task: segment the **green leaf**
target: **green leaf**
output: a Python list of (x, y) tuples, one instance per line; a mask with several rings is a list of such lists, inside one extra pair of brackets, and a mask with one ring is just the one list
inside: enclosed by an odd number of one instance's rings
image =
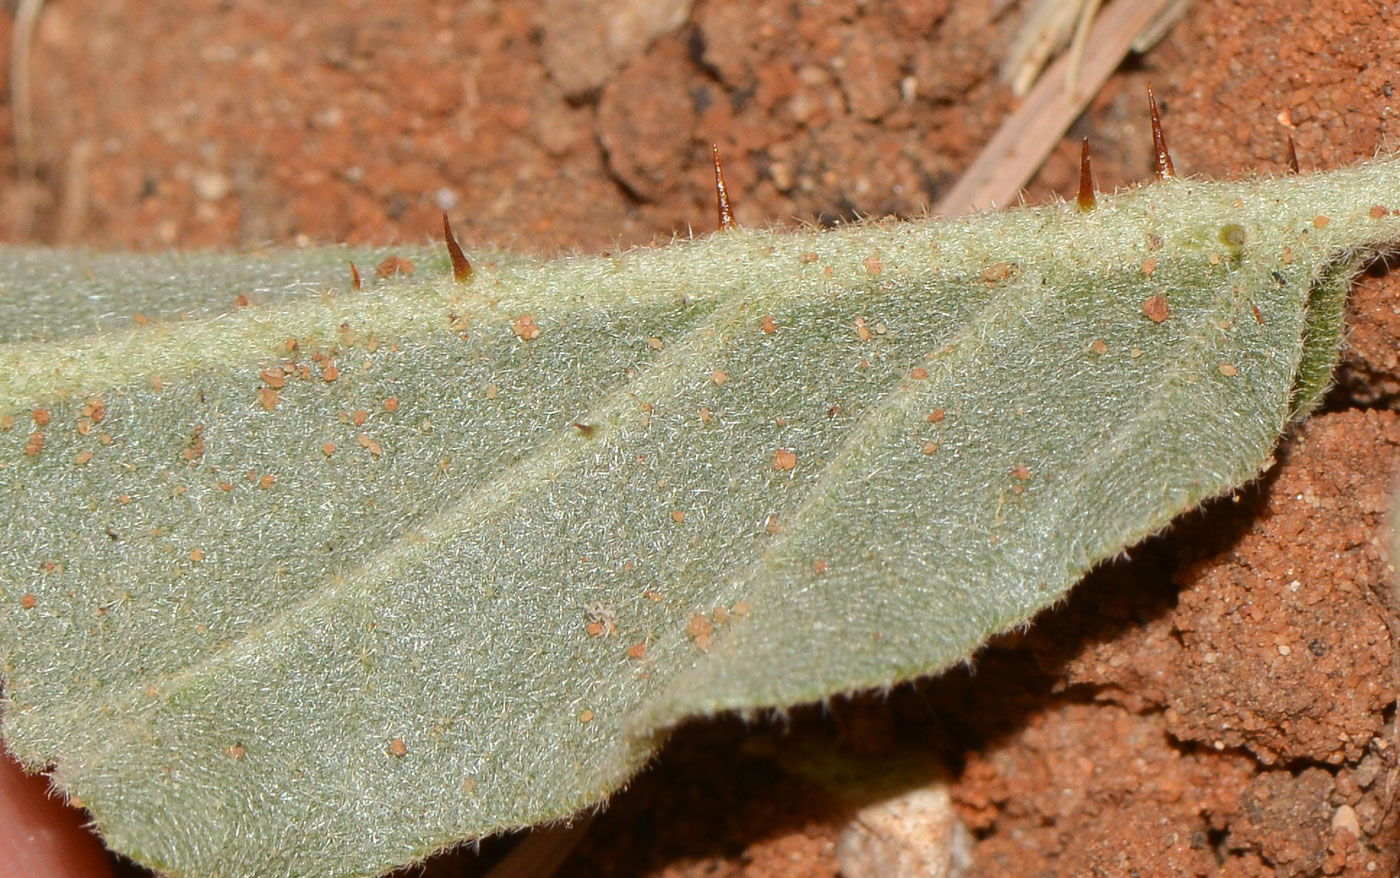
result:
[(1376, 203), (1400, 203), (1400, 164), (1389, 161), (1318, 176), (1233, 184), (1170, 180), (1080, 210), (1067, 204), (947, 222), (873, 224), (789, 234), (737, 230), (647, 251), (547, 261), (478, 253), (472, 282), (453, 284), (444, 254), (410, 254), (418, 270), (351, 291), (344, 251), (163, 258), (6, 250), (0, 286), (0, 651), (8, 699), (2, 731), (15, 752), (83, 799), (113, 847), (176, 875), (374, 874), (460, 840), (562, 816), (603, 800), (650, 757), (668, 729), (692, 714), (779, 707), (940, 671), (1057, 600), (1093, 565), (1166, 525), (1174, 515), (1257, 475), (1289, 420), (1316, 404), (1336, 359), (1346, 285), (1364, 256), (1400, 237), (1400, 217)]

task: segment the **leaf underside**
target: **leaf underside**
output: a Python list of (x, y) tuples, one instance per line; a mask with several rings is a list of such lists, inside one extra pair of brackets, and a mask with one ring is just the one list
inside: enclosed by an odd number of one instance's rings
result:
[(1317, 402), (1337, 357), (1345, 289), (1362, 257), (1400, 238), (1400, 164), (1380, 162), (1330, 174), (1228, 185), (1172, 180), (1109, 199), (1087, 214), (1067, 204), (945, 222), (870, 224), (819, 232), (732, 231), (656, 249), (545, 261), (478, 252), (471, 284), (454, 285), (443, 254), (407, 252), (417, 269), (350, 290), (347, 257), (371, 266), (385, 255), (334, 250), (169, 258), (12, 250), (0, 251), (0, 643), (6, 744), (87, 804), (112, 847), (175, 875), (373, 875), (463, 839), (573, 814), (622, 786), (674, 724), (694, 714), (786, 706), (938, 672), (1059, 599), (1091, 567), (1262, 470), (1287, 422)]

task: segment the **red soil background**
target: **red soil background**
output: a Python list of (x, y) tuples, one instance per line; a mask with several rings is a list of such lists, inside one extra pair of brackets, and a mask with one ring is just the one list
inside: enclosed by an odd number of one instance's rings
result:
[[(463, 240), (542, 252), (603, 249), (714, 228), (709, 143), (719, 143), (741, 225), (825, 222), (868, 214), (915, 215), (948, 187), (1015, 104), (996, 69), (1022, 14), (1018, 2), (742, 0), (278, 3), (271, 0), (48, 0), (35, 35), (32, 73), (38, 182), (32, 191), (17, 185), (10, 113), (0, 115), (0, 239), (140, 249), (426, 241), (446, 208)], [(1356, 285), (1346, 363), (1324, 408), (1286, 438), (1274, 469), (1233, 497), (1211, 504), (1092, 577), (1024, 636), (999, 640), (963, 669), (877, 697), (838, 700), (771, 723), (702, 722), (680, 730), (653, 768), (613, 801), (559, 874), (590, 876), (835, 876), (834, 839), (849, 815), (833, 794), (794, 771), (787, 754), (815, 746), (878, 766), (892, 752), (925, 754), (946, 766), (981, 874), (1393, 875), (1400, 871), (1400, 753), (1396, 701), (1400, 607), (1386, 550), (1393, 475), (1400, 467), (1397, 279), (1378, 264)], [(1091, 137), (1100, 187), (1130, 186), (1151, 177), (1144, 85), (1154, 82), (1178, 172), (1212, 178), (1283, 172), (1286, 136), (1293, 136), (1304, 170), (1359, 161), (1394, 145), (1400, 2), (1199, 0), (1170, 37), (1112, 77), (1028, 189), (1028, 201), (1074, 192), (1078, 138)], [(625, 38), (644, 10), (675, 13), (653, 40)], [(435, 873), (473, 867), (462, 853), (429, 864)], [(0, 45), (9, 46), (11, 18), (0, 15)]]

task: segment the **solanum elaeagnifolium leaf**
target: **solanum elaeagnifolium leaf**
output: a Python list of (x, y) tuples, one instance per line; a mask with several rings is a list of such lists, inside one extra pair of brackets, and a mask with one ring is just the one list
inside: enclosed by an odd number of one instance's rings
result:
[(1179, 512), (1255, 477), (1290, 420), (1316, 403), (1336, 359), (1346, 285), (1363, 257), (1399, 238), (1400, 164), (1388, 160), (1328, 174), (1235, 184), (1167, 180), (1081, 210), (1064, 204), (946, 222), (903, 222), (794, 233), (743, 230), (619, 255), (546, 261), (479, 253), (471, 282), (453, 284), (444, 253), (411, 253), (418, 270), (351, 290), (343, 251), (162, 258), (5, 250), (0, 258), (0, 636), (7, 744), (86, 803), (114, 848), (178, 875), (372, 875), (457, 840), (570, 814), (614, 792), (652, 753), (665, 730), (689, 715), (788, 705), (937, 672), (1056, 601), (1092, 566), (1166, 525)]

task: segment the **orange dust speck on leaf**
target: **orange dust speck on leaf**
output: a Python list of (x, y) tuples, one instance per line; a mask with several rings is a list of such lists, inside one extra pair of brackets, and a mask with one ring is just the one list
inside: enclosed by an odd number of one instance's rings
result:
[(707, 617), (704, 614), (696, 613), (691, 616), (687, 626), (687, 634), (692, 637), (713, 633), (714, 627)]
[(820, 261), (820, 255), (815, 252), (806, 252), (800, 258), (800, 264), (814, 264)]
[(377, 266), (376, 273), (381, 278), (387, 278), (395, 274), (412, 275), (414, 271), (413, 263), (407, 259), (401, 258), (396, 255), (391, 255), (385, 259)]
[(221, 491), (227, 492), (231, 492), (233, 488), (233, 484), (227, 481), (222, 481), (217, 485)]
[(352, 413), (351, 418), (352, 422), (357, 426), (361, 426), (366, 422), (368, 415), (364, 409), (357, 409)]
[(323, 444), (322, 451), (325, 456), (330, 457), (336, 451), (336, 444), (328, 441)]
[(937, 442), (926, 442), (922, 447), (922, 452), (926, 455), (932, 455), (938, 450), (939, 446)]
[(762, 331), (766, 334), (773, 334), (776, 330), (776, 325), (774, 319), (771, 315), (764, 315), (761, 321), (761, 325)]
[(396, 758), (400, 758), (405, 757), (408, 751), (406, 745), (402, 739), (395, 737), (389, 743), (387, 749), (388, 754)]
[(929, 412), (928, 419), (929, 423), (938, 423), (944, 420), (946, 416), (945, 410), (941, 408)]
[(188, 554), (189, 559), (193, 562), (198, 563), (204, 560), (205, 556), (202, 550), (197, 548), (191, 550)]
[(383, 406), (386, 412), (390, 412), (391, 413), (397, 411), (399, 405), (399, 401), (397, 397), (389, 397), (384, 401)]
[(267, 411), (273, 411), (277, 406), (279, 402), (279, 391), (270, 387), (260, 387), (257, 392), (259, 404)]
[(1315, 216), (1312, 222), (1313, 226), (1318, 229), (1322, 229), (1328, 226), (1331, 222), (1329, 217), (1320, 214)]
[(737, 602), (733, 606), (733, 615), (737, 618), (742, 618), (748, 615), (750, 609), (748, 603), (742, 600)]
[(258, 481), (258, 486), (263, 490), (270, 488), (275, 482), (275, 476), (270, 473), (264, 473)]
[(236, 743), (225, 749), (227, 755), (236, 760), (240, 760), (244, 758), (246, 754), (246, 748), (240, 743)]
[(711, 644), (714, 628), (711, 622), (702, 614), (696, 613), (689, 620), (686, 630), (687, 635), (695, 642), (696, 646), (702, 650), (708, 650)]
[(862, 342), (866, 342), (871, 339), (872, 335), (864, 317), (857, 317), (855, 321), (855, 330), (858, 337)]
[(1237, 367), (1229, 363), (1223, 363), (1218, 366), (1218, 371), (1223, 375), (1227, 377), (1233, 377), (1237, 375), (1238, 371)]
[(532, 315), (527, 313), (513, 320), (512, 329), (515, 335), (523, 340), (528, 341), (535, 339), (540, 335), (540, 329)]
[(685, 514), (684, 510), (677, 509), (671, 511), (670, 516), (673, 521), (677, 523), (683, 523), (685, 520)]
[(594, 711), (590, 710), (584, 710), (579, 716), (580, 721), (583, 723), (590, 723), (595, 717)]
[(1096, 339), (1090, 346), (1090, 350), (1094, 353), (1101, 356), (1106, 355), (1108, 351), (1107, 343), (1102, 339)]
[(980, 278), (985, 282), (992, 284), (1010, 277), (1015, 273), (1015, 267), (1011, 264), (1007, 262), (999, 262), (990, 266), (983, 271)]
[(1028, 467), (1024, 465), (1018, 465), (1012, 469), (1011, 474), (1015, 479), (1022, 480), (1027, 480), (1031, 478), (1031, 473)]
[(877, 276), (883, 271), (883, 264), (877, 255), (872, 255), (865, 258), (862, 263), (868, 273), (872, 276)]
[(645, 657), (647, 648), (645, 641), (640, 641), (629, 646), (626, 651), (630, 658), (639, 660)]
[(590, 622), (586, 626), (586, 630), (589, 635), (596, 637), (601, 636), (605, 633), (607, 629), (604, 622), (595, 620)]
[(86, 436), (90, 434), (93, 428), (93, 424), (91, 420), (86, 418), (80, 418), (77, 423), (76, 428), (77, 432), (81, 435)]
[(797, 457), (794, 451), (780, 447), (775, 450), (772, 462), (773, 468), (779, 470), (790, 471), (795, 468)]
[(286, 375), (280, 367), (272, 367), (260, 372), (260, 377), (268, 387), (275, 389), (280, 389), (286, 386)]
[(1159, 294), (1144, 301), (1142, 307), (1143, 313), (1155, 323), (1162, 323), (1169, 317), (1169, 309), (1167, 301), (1164, 295)]
[(37, 599), (33, 593), (26, 592), (21, 597), (21, 606), (26, 610), (35, 608), (37, 604)]
[(812, 567), (814, 574), (821, 575), (827, 572), (828, 568), (828, 562), (824, 557), (815, 561)]
[(928, 373), (926, 369), (922, 367), (916, 367), (911, 370), (909, 374), (912, 379), (919, 380), (924, 380), (928, 378)]
[(0, 417), (0, 432), (8, 432), (13, 429), (14, 423), (14, 415), (6, 414), (1, 416)]
[(234, 307), (237, 309), (242, 309), (249, 306), (249, 300), (245, 294), (238, 294), (234, 300)]
[(699, 411), (699, 418), (702, 423), (709, 423), (713, 417), (711, 410), (707, 407), (702, 407)]
[(1143, 274), (1149, 276), (1153, 274), (1157, 266), (1157, 259), (1154, 257), (1149, 257), (1142, 262), (1140, 267)]
[(91, 461), (94, 456), (92, 452), (85, 451), (80, 453), (75, 457), (75, 462), (80, 466), (85, 465)]
[(192, 461), (196, 460), (203, 456), (205, 450), (204, 441), (202, 437), (203, 427), (197, 424), (193, 429), (191, 438), (182, 453), (183, 460)]
[(35, 409), (32, 413), (33, 421), (40, 426), (45, 426), (51, 421), (51, 414), (48, 410), (42, 409)]
[(728, 381), (729, 377), (726, 372), (717, 369), (712, 372), (711, 379), (716, 386), (723, 386)]
[(357, 267), (353, 261), (349, 261), (349, 265), (351, 272), (353, 288), (356, 290), (362, 290), (362, 279)]
[(367, 434), (362, 432), (357, 437), (357, 443), (367, 450), (372, 456), (377, 457), (383, 454), (383, 450), (381, 445)]
[(449, 253), (455, 282), (462, 283), (470, 281), (473, 271), (454, 234), (447, 214), (444, 210), (442, 216), (444, 240)]
[(654, 350), (659, 351), (663, 350), (664, 344), (660, 338), (650, 337), (646, 339), (646, 341), (649, 347)]
[(43, 433), (37, 431), (30, 434), (23, 450), (27, 456), (35, 456), (39, 454), (42, 449), (45, 442), (45, 437)]
[(81, 414), (85, 417), (90, 419), (94, 424), (100, 423), (104, 420), (106, 413), (106, 407), (105, 400), (101, 397), (92, 397), (85, 404), (81, 410)]
[(139, 326), (145, 327), (150, 324), (150, 319), (143, 314), (138, 313), (133, 315), (132, 320)]
[(1374, 219), (1379, 219), (1388, 215), (1392, 212), (1384, 206), (1378, 204), (1372, 206), (1369, 211), (1369, 216)]
[(323, 380), (328, 383), (336, 381), (340, 375), (338, 368), (332, 363), (328, 363), (323, 367), (322, 374)]

